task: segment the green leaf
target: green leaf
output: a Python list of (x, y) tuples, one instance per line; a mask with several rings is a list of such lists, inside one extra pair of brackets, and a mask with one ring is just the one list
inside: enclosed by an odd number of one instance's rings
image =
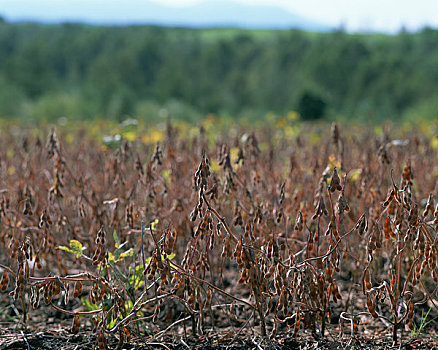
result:
[[(135, 249), (131, 248), (130, 249), (122, 253), (121, 254), (121, 249), (116, 249), (113, 255), (110, 251), (108, 254), (108, 260), (109, 262), (114, 264), (125, 259), (126, 257), (130, 257), (134, 256), (134, 250)], [(126, 243), (125, 241), (120, 247), (124, 246)]]
[(107, 329), (111, 329), (116, 325), (117, 319), (113, 319), (112, 316), (112, 311), (108, 314), (107, 319)]
[(91, 311), (99, 309), (99, 306), (95, 304), (93, 304), (88, 300), (89, 299), (84, 297), (82, 298), (81, 299), (82, 303), (85, 307), (87, 312), (88, 311)]
[(128, 314), (132, 309), (133, 307), (133, 302), (131, 300), (127, 300), (125, 303), (125, 308)]
[[(125, 308), (127, 313), (129, 314), (133, 308), (133, 302), (131, 300), (127, 300), (125, 303)], [(142, 317), (144, 316), (143, 312), (141, 311), (137, 311), (136, 314), (137, 316)], [(122, 318), (121, 316), (120, 318)]]
[(114, 252), (115, 260), (116, 262), (121, 260), (123, 259), (120, 259), (121, 254), (122, 256), (121, 249), (121, 248), (127, 244), (127, 242), (125, 242), (120, 245), (119, 246)]
[(117, 250), (120, 246), (120, 242), (117, 235), (116, 231), (114, 229), (113, 233), (113, 237), (115, 242), (115, 247)]
[[(136, 265), (134, 273), (130, 276), (129, 281), (129, 285), (136, 289), (140, 288), (144, 283), (143, 267), (142, 263), (141, 265)], [(132, 256), (136, 252), (132, 248), (127, 251), (121, 255)], [(175, 257), (175, 253), (170, 253), (172, 254), (167, 255), (167, 259), (171, 260)], [(147, 266), (150, 262), (152, 257), (149, 257), (145, 259), (145, 266)], [(162, 253), (162, 259), (165, 259), (166, 255), (165, 253)], [(131, 269), (130, 267), (130, 271), (132, 271)]]
[(129, 282), (130, 285), (133, 286), (134, 289), (138, 289), (139, 288), (143, 285), (144, 281), (143, 271), (143, 267), (142, 265), (138, 265), (135, 267), (135, 271), (134, 274), (130, 277)]
[(116, 249), (114, 252), (114, 256), (115, 262), (119, 261), (120, 256), (121, 252), (120, 254), (120, 249)]
[(102, 306), (105, 311), (108, 311), (113, 306), (114, 302), (111, 296), (106, 296), (103, 300)]

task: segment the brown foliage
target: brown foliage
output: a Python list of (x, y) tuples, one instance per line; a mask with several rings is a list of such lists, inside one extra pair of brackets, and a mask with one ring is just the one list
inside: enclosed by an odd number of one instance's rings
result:
[[(320, 144), (313, 144), (306, 135), (315, 131), (304, 129), (296, 139), (290, 141), (275, 130), (247, 134), (242, 131), (234, 141), (218, 135), (234, 146), (205, 139), (205, 134), (194, 140), (180, 135), (169, 125), (166, 139), (154, 146), (124, 141), (117, 149), (103, 149), (85, 133), (76, 135), (73, 143), (65, 145), (52, 130), (45, 149), (37, 139), (27, 138), (27, 151), (14, 138), (2, 139), (0, 169), (3, 174), (0, 209), (1, 221), (0, 234), (2, 278), (0, 284), (2, 292), (12, 287), (9, 294), (21, 302), (25, 322), (30, 306), (37, 309), (41, 295), (47, 305), (73, 317), (72, 334), (79, 332), (79, 315), (92, 317), (98, 348), (105, 348), (108, 333), (119, 334), (119, 349), (129, 337), (131, 324), (148, 322), (154, 331), (180, 325), (190, 316), (193, 335), (215, 326), (216, 319), (237, 320), (234, 309), (237, 304), (245, 310), (245, 318), (255, 312), (262, 336), (288, 330), (296, 336), (302, 329), (323, 336), (334, 312), (347, 308), (340, 319), (351, 321), (352, 334), (358, 333), (359, 318), (368, 315), (392, 325), (394, 342), (401, 323), (412, 327), (417, 305), (425, 299), (435, 302), (438, 274), (437, 233), (438, 207), (433, 202), (436, 179), (430, 175), (436, 167), (437, 154), (426, 137), (417, 134), (417, 142), (397, 143), (378, 139), (368, 131), (341, 132), (335, 123), (331, 133), (323, 131)], [(59, 249), (75, 240), (86, 250), (72, 254)], [(77, 309), (81, 294), (96, 306), (96, 310)], [(356, 304), (346, 301), (347, 293), (366, 302)], [(362, 284), (362, 290), (351, 290), (351, 284)], [(135, 254), (121, 255), (131, 247)], [(69, 300), (70, 287), (76, 300)], [(56, 301), (64, 297), (64, 308)], [(12, 166), (20, 176), (10, 174)]]

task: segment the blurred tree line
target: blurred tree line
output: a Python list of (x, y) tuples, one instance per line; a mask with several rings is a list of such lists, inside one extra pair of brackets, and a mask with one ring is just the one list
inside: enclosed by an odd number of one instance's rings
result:
[(126, 115), (155, 118), (163, 106), (177, 117), (192, 119), (206, 113), (214, 113), (236, 116), (245, 115), (262, 116), (269, 111), (280, 114), (292, 110), (298, 110), (304, 118), (317, 118), (327, 115), (342, 115), (348, 118), (398, 118), (409, 116), (435, 117), (438, 110), (438, 31), (427, 28), (417, 33), (400, 32), (396, 35), (371, 34), (367, 35), (349, 34), (341, 30), (328, 33), (308, 33), (296, 30), (284, 31), (256, 31), (236, 29), (193, 29), (144, 26), (102, 27), (74, 24), (50, 25), (22, 23), (13, 24), (0, 20), (0, 116), (11, 117), (57, 118), (61, 116), (84, 119), (96, 116), (123, 119)]

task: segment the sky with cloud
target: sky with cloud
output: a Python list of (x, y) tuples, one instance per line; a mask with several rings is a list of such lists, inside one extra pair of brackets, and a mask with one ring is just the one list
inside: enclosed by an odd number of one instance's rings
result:
[[(438, 28), (438, 0), (418, 0), (414, 1), (408, 0), (234, 0), (242, 3), (265, 5), (275, 5), (283, 8), (294, 14), (331, 27), (342, 27), (350, 31), (380, 31), (394, 33), (398, 31), (403, 27), (412, 32), (427, 26)], [(31, 8), (42, 13), (49, 11), (59, 12), (79, 9), (85, 13), (104, 7), (109, 16), (116, 17), (126, 2), (122, 0), (115, 0), (109, 1), (99, 0), (0, 0), (0, 14), (19, 13)], [(152, 0), (156, 2), (175, 7), (181, 7), (199, 3), (204, 0)], [(129, 0), (130, 5), (136, 1), (140, 2), (145, 0)], [(218, 2), (223, 0), (214, 0)]]
[[(349, 30), (355, 31), (360, 30), (391, 31), (390, 32), (398, 31), (402, 27), (411, 30), (416, 30), (425, 26), (438, 27), (438, 0), (324, 0), (238, 0), (241, 2), (253, 4), (274, 4), (282, 7), (295, 14), (333, 26), (342, 26)], [(167, 5), (180, 6), (197, 3), (200, 0), (156, 0)]]

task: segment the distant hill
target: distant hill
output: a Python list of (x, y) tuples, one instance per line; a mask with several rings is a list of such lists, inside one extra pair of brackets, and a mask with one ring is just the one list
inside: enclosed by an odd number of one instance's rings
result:
[(232, 26), (246, 28), (264, 28), (280, 29), (297, 28), (310, 31), (325, 31), (330, 29), (328, 26), (293, 14), (279, 6), (245, 4), (230, 0), (209, 0), (185, 7), (171, 7), (147, 0), (127, 0), (123, 1), (117, 0), (72, 0), (68, 1), (50, 0), (0, 0), (0, 13), (7, 21), (33, 21), (50, 23), (75, 22), (104, 25), (149, 24), (168, 26), (201, 27), (227, 27)]

